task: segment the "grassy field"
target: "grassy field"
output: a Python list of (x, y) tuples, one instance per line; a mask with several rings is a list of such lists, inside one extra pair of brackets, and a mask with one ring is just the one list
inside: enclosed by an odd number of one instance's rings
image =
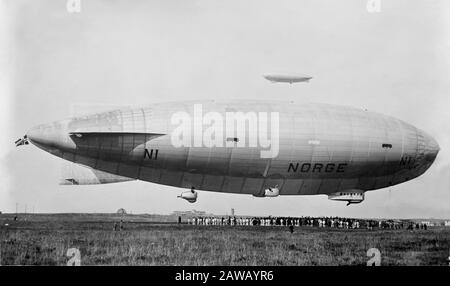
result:
[(101, 214), (82, 215), (72, 214), (46, 215), (20, 215), (18, 221), (12, 221), (13, 215), (3, 214), (0, 218), (0, 264), (5, 265), (66, 265), (69, 259), (66, 255), (69, 248), (78, 248), (81, 255), (81, 265), (365, 265), (369, 259), (366, 255), (368, 249), (375, 247), (381, 251), (381, 265), (448, 265), (450, 242), (450, 228), (430, 228), (426, 230), (355, 230), (327, 229), (311, 227), (297, 227), (292, 235), (286, 227), (195, 226), (171, 224), (177, 217), (144, 215), (128, 215), (124, 217), (125, 222), (125, 231), (113, 231), (114, 221), (120, 220), (120, 216)]

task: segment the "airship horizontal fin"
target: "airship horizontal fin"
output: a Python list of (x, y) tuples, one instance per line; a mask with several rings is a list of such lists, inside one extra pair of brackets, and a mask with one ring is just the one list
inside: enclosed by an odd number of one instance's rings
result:
[(129, 181), (133, 181), (134, 179), (122, 176), (112, 174), (81, 165), (73, 163), (68, 163), (64, 162), (61, 169), (61, 178), (59, 184), (62, 185), (84, 185), (103, 184), (123, 182)]
[(99, 136), (146, 136), (150, 138), (148, 139), (153, 139), (167, 134), (157, 133), (136, 132), (127, 132), (107, 131), (103, 131), (99, 132), (95, 131), (75, 131), (73, 132), (69, 132), (69, 136), (74, 136), (78, 138), (82, 138), (88, 136), (92, 137)]

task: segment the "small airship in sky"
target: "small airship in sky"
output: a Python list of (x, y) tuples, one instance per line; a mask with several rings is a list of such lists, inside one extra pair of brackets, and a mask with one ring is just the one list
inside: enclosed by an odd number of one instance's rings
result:
[(291, 83), (289, 84), (300, 82), (309, 82), (309, 80), (313, 78), (310, 76), (294, 74), (264, 74), (263, 77), (268, 80), (274, 83), (278, 82), (287, 83)]

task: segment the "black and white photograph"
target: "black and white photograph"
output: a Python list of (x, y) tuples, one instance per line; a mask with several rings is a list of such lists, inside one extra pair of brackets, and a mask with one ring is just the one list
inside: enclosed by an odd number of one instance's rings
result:
[(325, 266), (450, 266), (450, 1), (444, 0), (276, 0), (0, 0), (0, 221), (0, 266), (81, 266), (147, 266), (177, 267), (163, 279), (167, 281), (277, 281), (279, 267)]

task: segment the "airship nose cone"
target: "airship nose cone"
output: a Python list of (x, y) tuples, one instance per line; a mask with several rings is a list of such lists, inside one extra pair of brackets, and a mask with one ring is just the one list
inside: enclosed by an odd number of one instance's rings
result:
[(50, 144), (49, 136), (51, 132), (49, 127), (44, 125), (38, 125), (29, 130), (26, 135), (28, 139), (32, 143), (36, 145), (44, 145), (42, 146), (49, 145), (49, 142)]
[(436, 140), (432, 137), (428, 135), (429, 136), (426, 136), (425, 155), (425, 159), (429, 162), (433, 162), (437, 156), (438, 152), (439, 154), (440, 147)]
[(73, 147), (70, 140), (68, 140), (68, 136), (66, 130), (67, 125), (64, 121), (54, 122), (54, 123), (38, 125), (28, 131), (26, 135), (29, 141), (36, 146), (49, 152), (58, 152), (63, 150), (72, 149)]

